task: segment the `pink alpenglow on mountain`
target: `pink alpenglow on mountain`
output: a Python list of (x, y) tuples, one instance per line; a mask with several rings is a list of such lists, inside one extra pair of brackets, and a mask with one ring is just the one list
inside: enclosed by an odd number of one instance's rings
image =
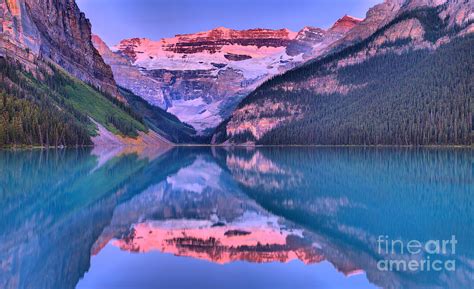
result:
[(190, 34), (177, 35), (173, 38), (168, 38), (155, 41), (144, 38), (135, 38), (123, 40), (118, 44), (110, 49), (97, 37), (93, 38), (94, 44), (106, 61), (111, 66), (118, 84), (132, 91), (153, 105), (158, 106), (177, 116), (180, 120), (189, 124), (201, 133), (213, 128), (228, 117), (240, 100), (270, 77), (284, 72), (320, 54), (331, 44), (342, 37), (361, 20), (346, 15), (327, 31), (319, 28), (306, 27), (297, 33), (286, 29), (275, 30), (267, 29), (234, 30), (221, 27), (209, 31)]

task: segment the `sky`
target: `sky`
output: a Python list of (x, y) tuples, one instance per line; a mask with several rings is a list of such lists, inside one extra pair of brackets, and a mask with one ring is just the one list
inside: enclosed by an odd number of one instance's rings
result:
[(156, 40), (176, 35), (210, 30), (217, 27), (223, 27), (235, 29), (267, 28), (274, 29), (287, 28), (294, 31), (298, 31), (305, 26), (328, 28), (338, 19), (346, 14), (357, 17), (364, 18), (367, 10), (383, 0), (76, 0), (77, 4), (91, 21), (94, 33), (99, 35), (109, 45), (114, 45), (123, 39), (137, 37), (144, 37)]

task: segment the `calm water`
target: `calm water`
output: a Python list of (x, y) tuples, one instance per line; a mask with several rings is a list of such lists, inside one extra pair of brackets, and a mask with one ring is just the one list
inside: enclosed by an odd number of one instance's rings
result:
[[(165, 151), (75, 150), (47, 151), (0, 151), (0, 289), (44, 289), (239, 288), (474, 288), (474, 151), (458, 149), (281, 148), (253, 150), (231, 150), (204, 148), (184, 148)], [(378, 236), (404, 241), (415, 240), (422, 242), (451, 239), (454, 234), (457, 241), (456, 251), (438, 254), (400, 252), (385, 254), (378, 249)], [(377, 265), (382, 259), (422, 260), (426, 258), (455, 261), (455, 270), (428, 271), (380, 270)]]

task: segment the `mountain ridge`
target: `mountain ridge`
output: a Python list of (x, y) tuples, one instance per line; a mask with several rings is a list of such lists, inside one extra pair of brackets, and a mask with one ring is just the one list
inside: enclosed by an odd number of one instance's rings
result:
[(175, 115), (182, 121), (191, 125), (201, 134), (207, 133), (230, 114), (240, 100), (268, 78), (288, 70), (319, 54), (327, 46), (343, 36), (361, 20), (345, 15), (327, 30), (306, 27), (297, 33), (286, 29), (265, 29), (261, 28), (242, 30), (236, 30), (220, 27), (207, 31), (188, 34), (179, 34), (172, 38), (166, 38), (156, 41), (145, 38), (134, 38), (122, 40), (119, 44), (109, 49), (97, 35), (93, 38), (96, 47), (112, 69), (118, 83), (143, 98), (151, 104), (162, 108)]
[[(341, 41), (347, 41), (346, 45), (336, 44), (327, 54), (300, 67), (268, 81), (241, 102), (231, 118), (220, 126), (213, 138), (213, 142), (239, 143), (282, 144), (435, 144), (471, 144), (471, 139), (465, 130), (473, 130), (468, 118), (469, 106), (468, 102), (469, 89), (459, 91), (456, 110), (463, 111), (457, 120), (451, 119), (456, 126), (455, 132), (446, 127), (447, 115), (436, 115), (437, 127), (429, 122), (421, 127), (420, 121), (415, 113), (410, 111), (405, 117), (414, 122), (413, 126), (423, 131), (423, 135), (417, 136), (421, 131), (411, 132), (409, 128), (399, 129), (403, 132), (387, 132), (401, 125), (400, 120), (388, 119), (384, 127), (371, 128), (377, 126), (378, 110), (389, 109), (384, 107), (389, 101), (397, 101), (397, 95), (389, 95), (390, 91), (380, 91), (380, 95), (387, 95), (387, 101), (377, 100), (381, 106), (369, 111), (360, 106), (363, 98), (369, 107), (375, 100), (355, 96), (363, 91), (368, 95), (373, 91), (378, 91), (378, 87), (369, 88), (377, 80), (379, 87), (390, 84), (389, 79), (379, 79), (379, 74), (388, 77), (407, 75), (405, 71), (398, 71), (396, 66), (389, 67), (382, 61), (396, 61), (393, 55), (399, 55), (400, 61), (408, 61), (407, 55), (413, 55), (413, 64), (418, 63), (419, 73), (430, 73), (425, 66), (431, 60), (431, 70), (441, 69), (440, 73), (448, 74), (448, 70), (443, 71), (439, 66), (442, 60), (416, 51), (436, 51), (441, 47), (451, 47), (440, 51), (446, 58), (448, 49), (455, 59), (464, 58), (463, 62), (470, 63), (465, 48), (471, 38), (457, 41), (450, 46), (451, 41), (469, 34), (473, 31), (472, 18), (472, 4), (464, 1), (445, 1), (440, 5), (433, 7), (420, 0), (415, 6), (410, 0), (403, 3), (388, 0), (369, 11), (365, 20), (358, 26), (349, 32)], [(365, 39), (351, 44), (353, 32), (363, 27), (368, 30), (379, 27)], [(435, 109), (441, 114), (446, 114), (439, 107), (446, 96), (437, 92), (432, 94), (440, 98), (431, 100), (434, 107), (420, 105), (422, 110)], [(462, 80), (469, 88), (469, 80), (465, 74), (446, 80), (446, 85), (452, 85), (453, 92)], [(409, 78), (416, 78), (416, 74), (392, 86), (393, 91), (408, 89)], [(378, 57), (381, 62), (376, 66), (369, 67), (367, 62)], [(431, 128), (438, 135), (432, 138), (425, 136)], [(394, 2), (399, 3), (398, 10), (386, 9)], [(468, 68), (464, 66), (449, 72), (453, 75)], [(423, 89), (436, 88), (436, 83), (426, 83)], [(327, 114), (322, 108), (330, 104), (326, 109), (335, 115)], [(388, 13), (388, 17), (381, 17), (378, 12)], [(412, 96), (416, 99), (419, 92), (412, 92)], [(360, 111), (351, 111), (351, 107), (358, 107)], [(409, 111), (414, 110), (415, 106), (403, 109)], [(328, 135), (338, 134), (329, 141)], [(425, 62), (419, 62), (419, 57), (426, 58)], [(373, 75), (372, 79), (366, 78), (364, 74)], [(455, 67), (459, 63), (450, 63), (451, 67)], [(452, 51), (457, 45), (459, 52)], [(388, 71), (383, 71), (379, 67), (385, 67)], [(337, 100), (345, 106), (333, 102)], [(341, 126), (343, 122), (345, 127), (343, 131)], [(365, 131), (369, 126), (372, 131)], [(372, 73), (380, 69), (378, 74)], [(353, 140), (348, 138), (354, 134)], [(352, 71), (350, 76), (346, 71)]]

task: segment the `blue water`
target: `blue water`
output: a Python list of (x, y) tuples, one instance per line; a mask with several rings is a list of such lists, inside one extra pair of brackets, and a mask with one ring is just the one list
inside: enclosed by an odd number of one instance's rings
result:
[[(168, 150), (107, 149), (0, 151), (0, 288), (45, 289), (172, 288), (474, 288), (474, 150), (464, 149), (324, 148), (266, 148), (256, 149), (177, 148)], [(380, 236), (404, 242), (416, 240), (423, 244), (431, 240), (449, 240), (454, 236), (457, 242), (455, 252), (412, 254), (406, 251), (387, 254), (379, 250), (377, 240)], [(382, 260), (422, 260), (428, 258), (442, 262), (455, 261), (455, 270), (382, 270), (376, 265)]]

